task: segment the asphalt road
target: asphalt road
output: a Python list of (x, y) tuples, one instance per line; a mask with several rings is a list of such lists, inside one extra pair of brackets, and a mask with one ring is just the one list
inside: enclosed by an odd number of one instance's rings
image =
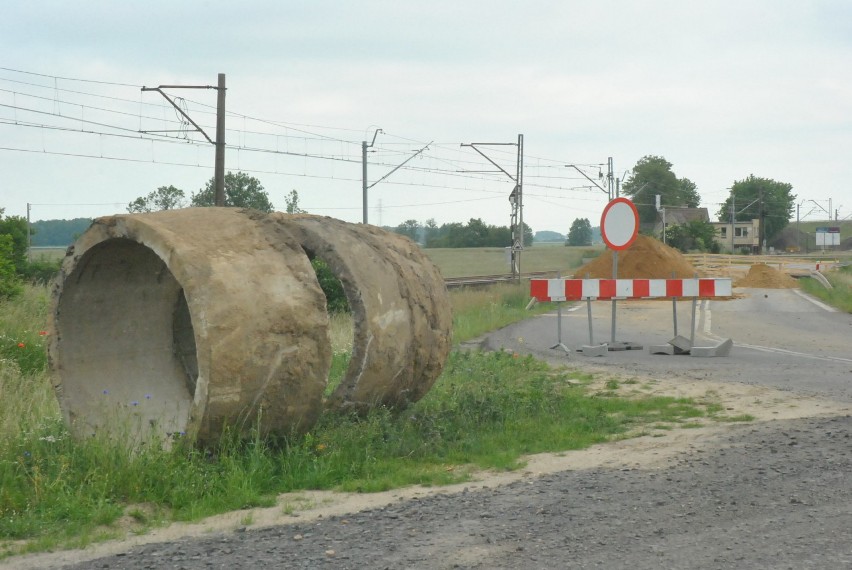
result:
[[(503, 349), (533, 354), (553, 362), (571, 363), (580, 366), (593, 362), (594, 366), (655, 376), (673, 373), (698, 379), (705, 377), (767, 386), (852, 403), (852, 315), (834, 310), (795, 289), (737, 289), (738, 299), (719, 301), (702, 301), (697, 303), (695, 313), (695, 346), (712, 346), (729, 337), (735, 344), (729, 357), (706, 358), (649, 354), (648, 345), (663, 345), (675, 336), (672, 302), (668, 301), (619, 301), (616, 313), (616, 340), (641, 344), (644, 350), (610, 351), (607, 356), (591, 358), (575, 352), (578, 347), (589, 344), (588, 309), (586, 304), (564, 305), (562, 316), (562, 342), (572, 353), (550, 348), (558, 342), (557, 316), (555, 312), (508, 327), (488, 336), (481, 344), (488, 349)], [(595, 344), (612, 341), (611, 302), (592, 302), (593, 340)], [(692, 335), (692, 301), (679, 301), (677, 305), (678, 334), (688, 338)]]
[[(100, 568), (142, 569), (275, 568), (467, 568), (471, 569), (562, 568), (698, 569), (711, 568), (852, 568), (852, 416), (842, 415), (735, 425), (660, 468), (603, 468), (567, 470), (482, 490), (430, 496), (325, 519), (137, 547), (117, 555), (66, 565), (69, 570)], [(746, 297), (731, 301), (706, 303), (696, 314), (696, 344), (710, 344), (731, 336), (736, 344), (729, 357), (653, 356), (644, 351), (615, 352), (593, 359), (548, 348), (556, 342), (556, 317), (547, 315), (514, 325), (483, 339), (483, 346), (536, 354), (553, 361), (581, 367), (590, 363), (619, 372), (765, 384), (793, 392), (852, 403), (852, 315), (830, 312), (789, 290), (751, 290)], [(664, 343), (673, 335), (671, 304), (662, 301), (619, 305), (617, 339), (653, 344)], [(563, 314), (563, 342), (570, 347), (588, 342), (585, 306)], [(609, 338), (609, 303), (594, 305), (594, 333)], [(679, 332), (689, 337), (690, 304), (680, 303)]]

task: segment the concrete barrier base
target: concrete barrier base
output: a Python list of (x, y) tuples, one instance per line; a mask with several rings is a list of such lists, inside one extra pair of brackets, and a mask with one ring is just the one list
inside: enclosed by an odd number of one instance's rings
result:
[(601, 345), (584, 345), (580, 347), (580, 351), (584, 356), (599, 357), (606, 356), (608, 352), (608, 347), (605, 343)]
[(691, 350), (690, 355), (694, 357), (723, 357), (729, 355), (733, 344), (732, 339), (727, 339), (716, 346), (708, 347), (693, 347)]

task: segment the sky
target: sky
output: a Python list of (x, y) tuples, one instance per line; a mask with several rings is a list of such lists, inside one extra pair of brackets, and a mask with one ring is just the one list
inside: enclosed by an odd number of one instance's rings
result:
[[(509, 195), (516, 183), (519, 135), (523, 135), (523, 219), (533, 229), (567, 233), (574, 219), (587, 218), (597, 226), (609, 196), (582, 175), (598, 180), (612, 157), (614, 177), (625, 180), (638, 160), (649, 155), (665, 157), (678, 177), (692, 179), (713, 220), (735, 181), (754, 175), (792, 184), (801, 220), (852, 219), (852, 4), (844, 0), (592, 1), (296, 1), (55, 1), (3, 3), (4, 32), (0, 37), (0, 207), (9, 215), (31, 216), (32, 221), (125, 213), (128, 202), (166, 185), (197, 193), (213, 175), (214, 149), (201, 133), (184, 129), (174, 108), (159, 93), (140, 89), (162, 85), (215, 86), (219, 72), (226, 74), (226, 170), (246, 172), (260, 180), (277, 210), (286, 209), (285, 196), (296, 189), (302, 210), (354, 222), (362, 221), (362, 141), (372, 142), (367, 158), (368, 223), (393, 227), (407, 220), (442, 224), (479, 218), (489, 225), (510, 225)], [(215, 89), (164, 89), (211, 139), (215, 139)]]

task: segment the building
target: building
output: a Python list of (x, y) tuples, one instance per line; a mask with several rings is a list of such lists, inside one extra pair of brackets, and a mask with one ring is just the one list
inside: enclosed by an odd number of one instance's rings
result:
[(746, 250), (751, 253), (760, 253), (759, 234), (759, 219), (753, 219), (748, 221), (736, 221), (733, 225), (729, 222), (713, 222), (712, 224), (716, 231), (716, 240), (720, 245), (723, 250), (729, 250), (733, 252), (742, 250)]
[(664, 229), (675, 225), (680, 225), (695, 221), (709, 222), (709, 216), (707, 208), (673, 207), (663, 207), (657, 213), (657, 218), (653, 224), (642, 224), (641, 230), (646, 232), (649, 231), (662, 240)]

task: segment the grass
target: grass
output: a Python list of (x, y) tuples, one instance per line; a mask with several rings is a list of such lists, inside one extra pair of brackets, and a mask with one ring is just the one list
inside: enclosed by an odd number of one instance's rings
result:
[(852, 265), (848, 265), (837, 270), (829, 271), (824, 274), (832, 286), (832, 289), (827, 289), (821, 284), (814, 279), (810, 278), (800, 279), (800, 285), (803, 290), (808, 293), (835, 307), (848, 313), (852, 313)]
[(532, 316), (554, 310), (553, 304), (538, 304), (529, 311), (525, 308), (529, 302), (529, 283), (525, 281), (520, 284), (500, 284), (485, 288), (464, 288), (451, 291), (450, 295), (453, 311), (453, 341), (457, 344), (471, 340), (487, 332), (495, 330)]
[[(501, 248), (426, 248), (422, 250), (440, 269), (443, 275), (448, 278), (470, 276), (506, 274), (510, 272), (505, 250)], [(579, 267), (583, 257), (591, 257), (598, 254), (601, 248), (585, 247), (573, 247), (550, 245), (536, 245), (522, 251), (521, 268), (523, 272), (552, 271), (561, 271), (567, 273), (569, 269)]]
[[(589, 390), (590, 376), (553, 369), (538, 360), (509, 353), (453, 352), (440, 379), (425, 398), (401, 413), (379, 408), (365, 416), (327, 413), (309, 433), (285, 438), (240, 441), (227, 432), (213, 449), (197, 449), (179, 442), (168, 450), (152, 443), (132, 450), (99, 437), (80, 441), (70, 438), (60, 414), (45, 368), (43, 329), (47, 307), (46, 288), (29, 287), (21, 300), (0, 304), (0, 332), (6, 340), (0, 360), (0, 555), (57, 548), (80, 547), (90, 542), (146, 530), (171, 521), (188, 521), (223, 512), (275, 505), (278, 494), (313, 489), (330, 489), (371, 492), (415, 484), (440, 485), (469, 480), (477, 469), (513, 470), (523, 465), (525, 454), (570, 450), (647, 432), (647, 425), (660, 429), (711, 417), (707, 407), (691, 400), (660, 397), (620, 397), (616, 392), (620, 382), (609, 382), (602, 394)], [(527, 299), (522, 289), (512, 285), (483, 290), (454, 292), (452, 298), (456, 319), (456, 340), (477, 335), (495, 324), (529, 315), (522, 311)], [(334, 324), (335, 352), (342, 356), (351, 338), (351, 322), (341, 319)], [(282, 505), (282, 514), (302, 507), (296, 503)], [(251, 522), (253, 515), (247, 512), (242, 520)]]

